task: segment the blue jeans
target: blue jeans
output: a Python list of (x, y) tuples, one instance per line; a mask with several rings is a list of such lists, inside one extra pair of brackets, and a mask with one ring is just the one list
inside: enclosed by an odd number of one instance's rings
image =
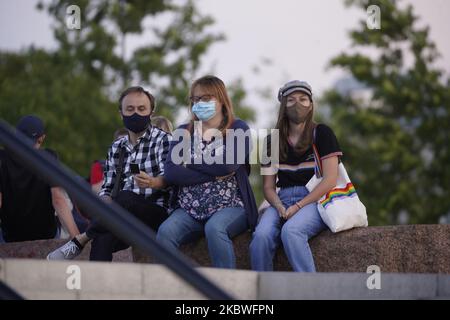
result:
[[(267, 208), (261, 217), (260, 221), (255, 230), (250, 246), (250, 253), (252, 269), (258, 271), (273, 271), (273, 258), (276, 251), (281, 242), (282, 242), (286, 255), (294, 271), (303, 272), (315, 272), (315, 266), (311, 250), (308, 243), (308, 240), (326, 228), (326, 227), (319, 214), (316, 203), (311, 203), (301, 209), (286, 221), (280, 217), (277, 210), (273, 207)], [(303, 198), (309, 193), (306, 187), (299, 186), (280, 189), (278, 194), (283, 205), (287, 208)]]
[(236, 268), (236, 260), (233, 245), (232, 238), (242, 233), (248, 229), (247, 217), (244, 208), (240, 207), (227, 207), (216, 212), (205, 223), (194, 219), (184, 210), (180, 208), (176, 209), (159, 228), (157, 234), (157, 241), (169, 248), (176, 249), (182, 244), (189, 243), (200, 237), (204, 234), (207, 242), (209, 255), (214, 267), (223, 268)]

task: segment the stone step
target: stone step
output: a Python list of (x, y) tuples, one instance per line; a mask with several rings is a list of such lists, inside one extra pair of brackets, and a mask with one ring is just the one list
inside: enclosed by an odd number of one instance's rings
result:
[[(33, 259), (0, 259), (0, 279), (27, 299), (137, 299), (180, 300), (204, 299), (205, 297), (164, 266), (155, 264), (121, 263), (108, 263), (81, 261), (49, 261)], [(445, 299), (450, 297), (450, 275), (429, 274), (377, 273), (379, 286), (375, 287), (366, 285), (374, 274), (360, 273), (306, 273), (284, 272), (260, 272), (199, 267), (197, 270), (235, 298), (251, 300), (343, 299)]]

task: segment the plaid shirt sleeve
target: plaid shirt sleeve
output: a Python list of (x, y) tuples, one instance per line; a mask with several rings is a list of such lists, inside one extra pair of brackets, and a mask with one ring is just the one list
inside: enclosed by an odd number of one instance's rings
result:
[(160, 175), (164, 175), (164, 164), (168, 155), (169, 151), (170, 143), (173, 137), (169, 134), (165, 134), (167, 135), (164, 135), (160, 142), (157, 155), (159, 168)]
[(118, 144), (114, 143), (108, 150), (107, 159), (105, 163), (104, 176), (104, 181), (101, 189), (98, 196), (108, 195), (106, 196), (111, 196), (112, 190), (113, 189), (116, 177), (116, 161), (118, 161), (119, 151)]

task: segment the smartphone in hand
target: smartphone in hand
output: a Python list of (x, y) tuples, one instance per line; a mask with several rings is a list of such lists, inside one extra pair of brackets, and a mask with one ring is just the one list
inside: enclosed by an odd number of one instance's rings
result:
[(139, 174), (140, 172), (139, 165), (136, 163), (130, 163), (130, 169), (132, 174)]

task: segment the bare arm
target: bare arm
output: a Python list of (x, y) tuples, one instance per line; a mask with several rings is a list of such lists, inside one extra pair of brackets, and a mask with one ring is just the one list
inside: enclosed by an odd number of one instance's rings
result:
[(334, 157), (327, 158), (322, 161), (323, 169), (323, 178), (321, 182), (304, 198), (292, 206), (288, 208), (287, 213), (287, 218), (289, 218), (295, 214), (299, 209), (311, 203), (317, 202), (320, 198), (336, 186), (338, 174), (338, 156), (332, 156)]
[(321, 182), (317, 185), (315, 189), (311, 192), (303, 199), (298, 203), (302, 206), (318, 201), (320, 198), (336, 186), (338, 174), (338, 158), (337, 156), (331, 157), (323, 160), (323, 178)]
[(80, 233), (78, 228), (75, 222), (71, 211), (66, 198), (61, 188), (57, 187), (52, 187), (51, 190), (53, 207), (54, 207), (59, 219), (65, 228), (69, 232), (71, 239)]
[(97, 183), (92, 185), (91, 188), (93, 192), (97, 195), (98, 195), (101, 190), (103, 184), (103, 180)]
[(282, 217), (284, 216), (286, 210), (276, 192), (276, 175), (264, 175), (263, 178), (263, 190), (265, 199), (275, 208), (276, 208), (281, 218)]

